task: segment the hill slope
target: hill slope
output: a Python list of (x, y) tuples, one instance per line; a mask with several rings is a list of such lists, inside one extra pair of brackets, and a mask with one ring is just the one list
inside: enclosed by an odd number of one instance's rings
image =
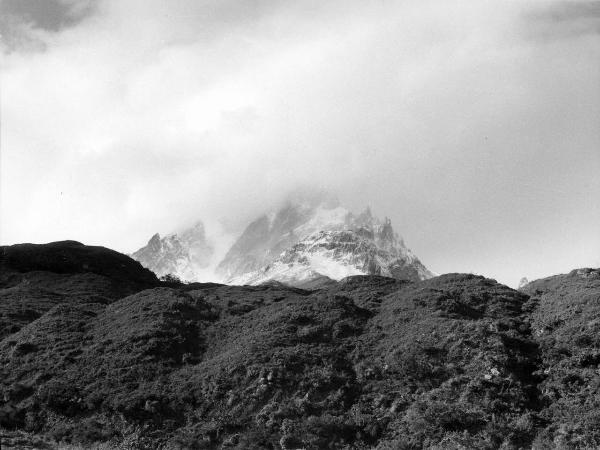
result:
[[(598, 270), (529, 283), (527, 292), (519, 292), (488, 279), (472, 275), (450, 274), (419, 282), (376, 276), (352, 276), (311, 291), (275, 283), (246, 287), (196, 283), (172, 287), (158, 286), (154, 280), (111, 297), (64, 296), (35, 310), (37, 317), (15, 330), (9, 330), (0, 342), (0, 425), (6, 439), (36, 439), (53, 449), (60, 440), (88, 448), (95, 441), (128, 448), (349, 449), (399, 449), (594, 448), (596, 436), (597, 336)], [(92, 273), (65, 273), (73, 291), (86, 292)], [(33, 271), (19, 274), (55, 283), (55, 273)], [(121, 288), (120, 280), (105, 278)], [(7, 283), (2, 293), (16, 287)]]
[(96, 303), (105, 304), (145, 288), (157, 286), (159, 283), (155, 275), (130, 258), (115, 251), (101, 247), (86, 246), (74, 241), (63, 241), (43, 245), (35, 244), (22, 244), (0, 247), (0, 338), (17, 331), (55, 306), (62, 303)]
[(539, 387), (545, 401), (541, 415), (547, 427), (540, 436), (540, 445), (550, 447), (554, 445), (560, 448), (600, 448), (600, 269), (577, 269), (565, 275), (560, 275), (530, 282), (521, 290), (532, 297), (525, 307), (531, 311), (530, 320), (534, 337), (540, 348), (541, 364), (539, 371), (545, 377)]

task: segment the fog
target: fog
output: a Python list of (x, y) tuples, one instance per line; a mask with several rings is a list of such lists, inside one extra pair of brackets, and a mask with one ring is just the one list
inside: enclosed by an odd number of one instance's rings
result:
[(600, 4), (594, 1), (309, 1), (287, 2), (265, 1), (9, 1), (2, 1), (0, 241), (4, 244), (72, 239), (131, 252), (143, 246), (154, 232), (168, 233), (201, 219), (223, 248), (250, 220), (276, 205), (298, 187), (309, 186), (333, 191), (348, 208), (358, 210), (370, 205), (375, 215), (388, 216), (414, 253), (434, 272), (476, 272), (514, 286), (523, 275), (531, 279), (586, 266), (600, 267)]

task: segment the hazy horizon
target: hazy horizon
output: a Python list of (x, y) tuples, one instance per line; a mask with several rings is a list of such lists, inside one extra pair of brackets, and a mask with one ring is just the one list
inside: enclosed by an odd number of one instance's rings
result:
[(511, 1), (303, 1), (284, 3), (272, 1), (0, 0), (1, 68), (0, 245), (73, 239), (130, 253), (145, 245), (154, 233), (167, 234), (201, 219), (224, 248), (250, 221), (281, 203), (291, 192), (305, 186), (332, 191), (349, 210), (358, 211), (370, 206), (377, 217), (388, 216), (410, 249), (433, 273), (474, 272), (515, 287), (522, 276), (534, 279), (600, 263), (600, 2), (587, 0)]

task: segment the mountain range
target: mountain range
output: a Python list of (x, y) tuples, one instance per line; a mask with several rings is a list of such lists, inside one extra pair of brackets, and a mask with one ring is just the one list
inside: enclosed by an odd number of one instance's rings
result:
[[(215, 274), (218, 280), (230, 284), (256, 285), (267, 282), (281, 282), (291, 286), (302, 286), (323, 283), (353, 275), (379, 275), (408, 280), (422, 280), (433, 277), (433, 273), (427, 269), (405, 244), (402, 238), (395, 232), (389, 219), (380, 220), (372, 214), (369, 208), (357, 215), (343, 207), (335, 198), (319, 196), (305, 196), (294, 201), (287, 202), (282, 208), (263, 215), (250, 223), (215, 267)], [(206, 237), (202, 223), (198, 222), (194, 227), (162, 238), (156, 233), (146, 246), (133, 253), (132, 257), (160, 276), (174, 275), (184, 280), (201, 281), (198, 276), (210, 263), (213, 253), (213, 246)]]

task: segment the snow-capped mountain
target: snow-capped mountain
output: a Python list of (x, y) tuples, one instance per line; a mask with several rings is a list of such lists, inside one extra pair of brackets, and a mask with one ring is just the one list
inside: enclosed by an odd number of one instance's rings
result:
[(174, 233), (161, 238), (157, 232), (150, 240), (147, 245), (134, 252), (131, 256), (138, 261), (145, 267), (153, 271), (159, 276), (170, 274), (176, 275), (183, 280), (194, 281), (198, 280), (198, 275), (209, 266), (213, 253), (213, 248), (207, 241), (204, 227), (202, 222), (197, 222), (193, 227), (189, 228), (178, 234)]
[(155, 233), (146, 246), (133, 253), (132, 257), (160, 276), (172, 274), (186, 281), (223, 281), (229, 284), (261, 284), (269, 281), (301, 286), (309, 286), (354, 275), (377, 274), (401, 279), (420, 280), (434, 276), (406, 246), (401, 238), (394, 232), (390, 219), (378, 220), (368, 208), (361, 214), (355, 214), (340, 205), (336, 199), (319, 194), (313, 195), (303, 194), (298, 198), (288, 201), (286, 205), (278, 210), (262, 216), (251, 223), (229, 249), (225, 256), (215, 269), (213, 264), (218, 256), (213, 243), (207, 240), (203, 224), (199, 222), (191, 228), (162, 237)]
[(238, 276), (264, 268), (282, 253), (305, 237), (315, 232), (328, 229), (344, 229), (348, 211), (340, 206), (336, 199), (323, 199), (319, 197), (304, 197), (299, 201), (290, 201), (281, 209), (264, 215), (252, 222), (235, 242), (217, 268), (217, 273), (225, 280), (230, 280)]
[(317, 198), (297, 203), (289, 203), (278, 212), (263, 216), (250, 224), (219, 265), (217, 269), (226, 282), (233, 284), (258, 284), (270, 281), (277, 281), (293, 285), (303, 284), (316, 278), (325, 277), (338, 280), (350, 275), (375, 274), (419, 281), (434, 276), (405, 245), (403, 241), (394, 231), (389, 218), (382, 221), (373, 216), (369, 208), (357, 216), (331, 199), (324, 201)]

